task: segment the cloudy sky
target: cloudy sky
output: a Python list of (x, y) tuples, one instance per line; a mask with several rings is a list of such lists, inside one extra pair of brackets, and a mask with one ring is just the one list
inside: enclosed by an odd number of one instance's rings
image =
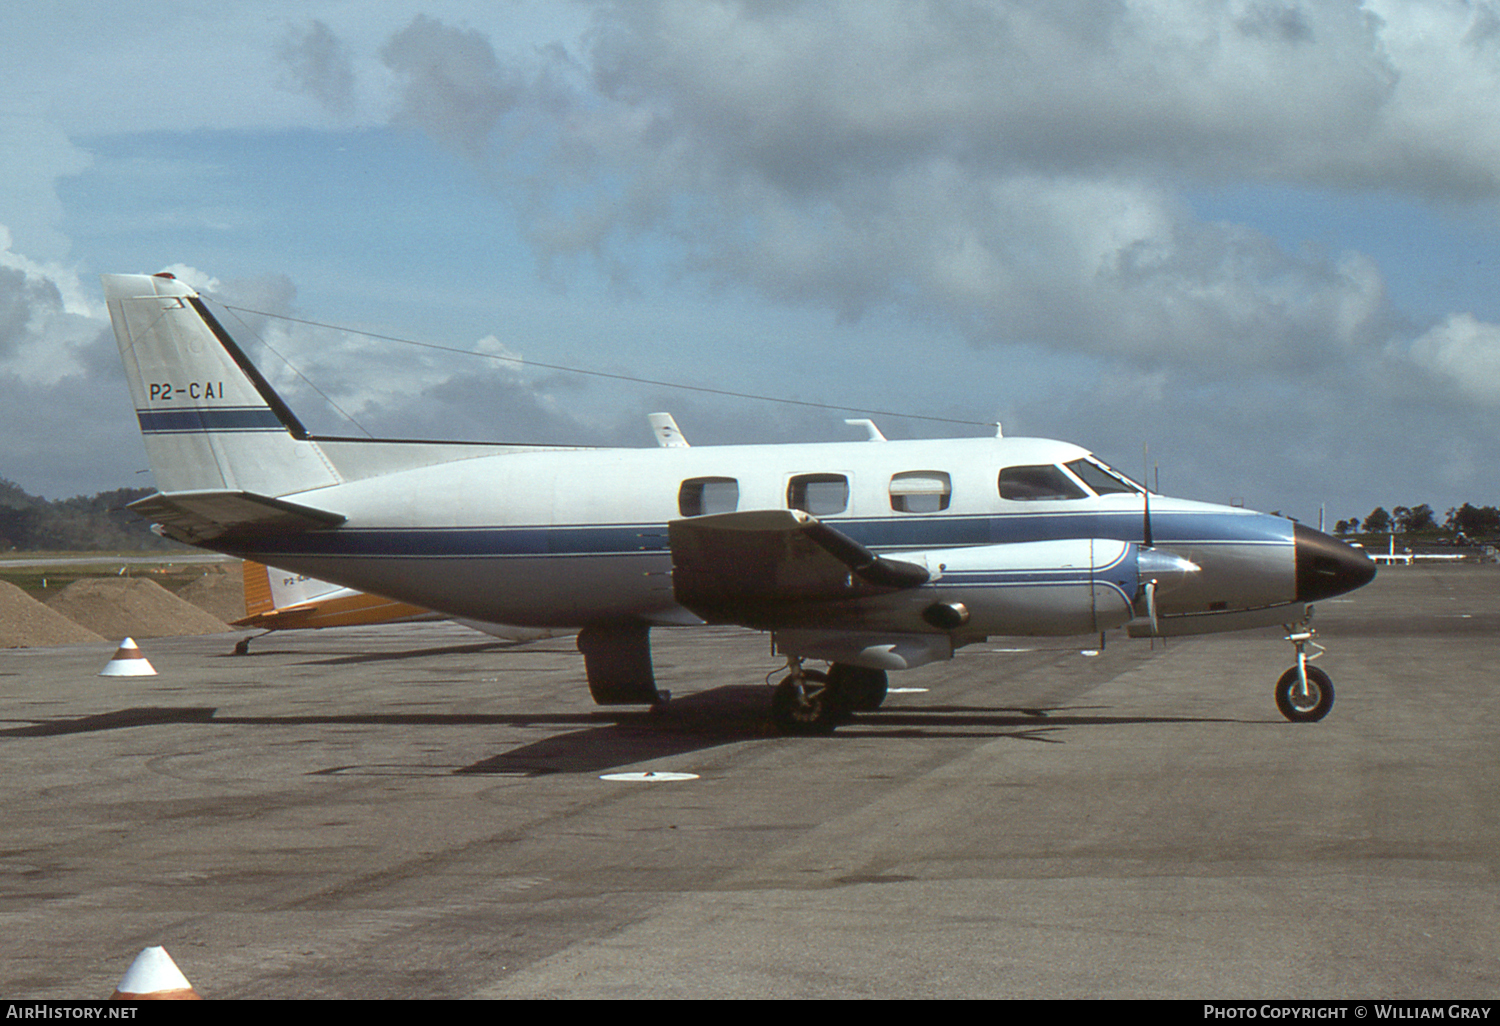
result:
[[(9, 9), (0, 70), (0, 475), (49, 498), (150, 483), (99, 292), (98, 273), (172, 270), (234, 309), (222, 314), (312, 426), (341, 433), (652, 445), (644, 413), (669, 409), (694, 443), (860, 438), (837, 409), (775, 404), (562, 372), (557, 366), (868, 410), (891, 438), (1005, 432), (1075, 440), (1137, 475), (1148, 457), (1167, 493), (1333, 520), (1399, 505), (1500, 504), (1500, 4), (1491, 0), (1198, 0), (445, 2), (309, 0), (132, 5), (96, 0), (59, 0)], [(249, 313), (251, 309), (475, 352), (467, 357)]]

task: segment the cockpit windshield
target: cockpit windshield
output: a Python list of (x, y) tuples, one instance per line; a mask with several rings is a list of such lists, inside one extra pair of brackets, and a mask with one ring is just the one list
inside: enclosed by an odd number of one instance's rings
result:
[(1123, 474), (1092, 458), (1081, 458), (1064, 464), (1068, 469), (1093, 491), (1100, 496), (1116, 493), (1142, 493), (1142, 488)]
[(1085, 499), (1089, 494), (1082, 488), (1057, 465), (1009, 466), (1001, 470), (998, 481), (1000, 494), (1003, 499), (1014, 501), (1048, 501)]

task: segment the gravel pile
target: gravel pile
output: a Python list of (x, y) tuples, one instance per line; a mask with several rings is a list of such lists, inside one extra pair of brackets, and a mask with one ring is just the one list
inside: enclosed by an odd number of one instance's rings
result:
[(177, 595), (227, 624), (242, 618), (246, 615), (241, 564), (235, 563), (211, 570), (178, 591)]
[(108, 640), (31, 597), (23, 590), (8, 582), (0, 581), (0, 648), (13, 648), (97, 643)]
[(68, 586), (46, 604), (50, 609), (108, 639), (188, 636), (227, 632), (233, 629), (223, 621), (147, 579), (113, 577), (81, 579)]

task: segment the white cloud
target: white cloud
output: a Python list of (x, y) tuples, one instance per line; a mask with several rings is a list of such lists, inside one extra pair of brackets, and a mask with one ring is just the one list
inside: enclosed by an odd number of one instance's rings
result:
[(7, 226), (6, 249), (10, 247), (12, 238), (29, 253), (42, 259), (59, 260), (68, 256), (68, 241), (57, 229), (63, 210), (55, 185), (60, 177), (75, 174), (87, 168), (92, 159), (89, 153), (73, 143), (56, 124), (35, 115), (0, 115), (0, 183), (0, 224)]
[(179, 263), (175, 263), (162, 268), (162, 271), (169, 274), (182, 281), (190, 287), (201, 292), (216, 292), (222, 288), (221, 281), (193, 267)]
[[(1380, 327), (1385, 292), (1379, 269), (1356, 253), (1330, 260), (1285, 252), (1247, 228), (1199, 223), (1174, 197), (1175, 182), (1253, 177), (1327, 184), (1363, 167), (1402, 75), (1389, 64), (1376, 19), (1345, 5), (1307, 7), (1264, 0), (1228, 5), (1180, 0), (1110, 4), (726, 3), (600, 4), (585, 88), (564, 68), (507, 64), (483, 34), (422, 16), (391, 39), (383, 53), (405, 87), (399, 122), (418, 126), (501, 181), (529, 183), (528, 233), (544, 261), (591, 254), (610, 275), (624, 276), (642, 239), (666, 240), (683, 269), (704, 281), (754, 290), (780, 302), (826, 306), (848, 320), (887, 305), (938, 318), (979, 343), (1022, 341), (1113, 356), (1269, 367), (1288, 357), (1365, 344)], [(534, 148), (507, 164), (508, 140), (528, 131)]]
[(1379, 21), (1379, 44), (1400, 77), (1379, 125), (1366, 146), (1349, 154), (1365, 168), (1351, 172), (1355, 178), (1375, 185), (1395, 185), (1437, 198), (1493, 199), (1500, 186), (1500, 119), (1496, 116), (1500, 98), (1500, 6), (1491, 0), (1412, 2), (1408, 0), (1367, 0), (1365, 6)]
[(54, 264), (40, 264), (14, 251), (8, 227), (0, 224), (0, 373), (7, 373), (28, 384), (52, 384), (83, 369), (80, 350), (94, 343), (107, 320), (101, 305), (91, 302), (74, 272)]
[(1411, 357), (1414, 362), (1455, 387), (1470, 399), (1500, 408), (1500, 325), (1480, 321), (1467, 312), (1450, 316), (1418, 338), (1411, 346)]

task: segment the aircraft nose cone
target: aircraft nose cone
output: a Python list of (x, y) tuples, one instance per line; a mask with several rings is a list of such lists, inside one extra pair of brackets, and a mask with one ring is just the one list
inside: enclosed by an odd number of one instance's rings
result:
[(1296, 568), (1296, 602), (1309, 602), (1343, 594), (1368, 584), (1376, 576), (1376, 565), (1365, 553), (1318, 531), (1296, 524), (1294, 528)]

